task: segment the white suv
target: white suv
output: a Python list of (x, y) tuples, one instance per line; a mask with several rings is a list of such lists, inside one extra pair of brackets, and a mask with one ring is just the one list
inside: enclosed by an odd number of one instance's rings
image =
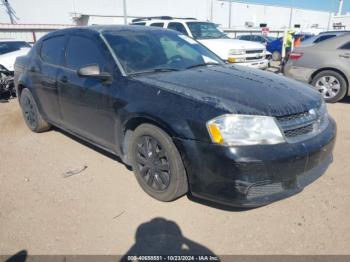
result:
[(209, 22), (201, 21), (191, 18), (174, 18), (166, 16), (160, 17), (149, 17), (134, 19), (131, 24), (134, 25), (155, 26), (175, 30), (198, 41), (220, 57), (221, 59), (230, 63), (236, 63), (240, 65), (248, 66), (256, 68), (265, 69), (268, 67), (268, 61), (266, 58), (266, 47), (259, 43), (234, 39), (229, 38), (226, 34), (219, 30), (216, 24)]

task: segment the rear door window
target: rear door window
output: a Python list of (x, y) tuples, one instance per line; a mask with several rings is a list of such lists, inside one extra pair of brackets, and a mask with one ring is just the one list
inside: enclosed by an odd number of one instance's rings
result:
[(157, 27), (164, 27), (164, 23), (154, 23), (150, 24), (150, 26)]
[(61, 36), (57, 36), (49, 38), (43, 41), (41, 48), (40, 55), (43, 61), (47, 62), (48, 63), (57, 65), (61, 65), (62, 61), (62, 57), (64, 49), (65, 38), (62, 34)]
[(340, 47), (340, 49), (350, 50), (350, 42), (347, 43)]
[(176, 22), (171, 22), (169, 23), (167, 28), (170, 29), (180, 32), (185, 35), (188, 35), (187, 31), (183, 24)]
[(314, 41), (314, 43), (318, 43), (331, 38), (335, 37), (337, 35), (325, 35), (321, 36)]
[(99, 65), (100, 69), (104, 69), (104, 54), (100, 50), (96, 43), (92, 40), (86, 37), (78, 36), (74, 35), (69, 38), (68, 44), (66, 50), (66, 66), (71, 69), (77, 70), (84, 66), (96, 64)]

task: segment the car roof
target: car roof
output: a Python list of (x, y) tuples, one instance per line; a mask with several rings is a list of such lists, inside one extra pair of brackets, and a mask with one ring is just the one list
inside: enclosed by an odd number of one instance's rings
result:
[(350, 30), (336, 30), (332, 31), (327, 31), (319, 33), (319, 35), (328, 34), (343, 34), (350, 33)]

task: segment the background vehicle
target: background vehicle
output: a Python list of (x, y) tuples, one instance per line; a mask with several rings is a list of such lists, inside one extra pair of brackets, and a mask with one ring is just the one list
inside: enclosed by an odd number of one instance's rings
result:
[(137, 180), (146, 193), (161, 201), (171, 201), (189, 191), (196, 196), (231, 205), (246, 206), (259, 206), (298, 193), (307, 185), (322, 175), (331, 162), (336, 130), (334, 121), (327, 113), (326, 105), (318, 93), (301, 83), (271, 73), (239, 66), (229, 66), (213, 53), (197, 42), (175, 31), (149, 27), (131, 26), (97, 26), (65, 29), (47, 34), (38, 41), (28, 55), (17, 58), (15, 66), (15, 82), (24, 119), (28, 127), (35, 132), (47, 131), (53, 124), (101, 148), (117, 155), (127, 164), (132, 166)]
[(302, 47), (303, 46), (315, 44), (331, 38), (339, 36), (350, 33), (350, 31), (347, 31), (344, 30), (340, 31), (332, 31), (322, 32), (319, 34), (311, 37), (301, 42)]
[(348, 93), (350, 76), (350, 34), (346, 34), (341, 36), (323, 41), (317, 44), (297, 47), (290, 53), (289, 58), (284, 68), (285, 75), (292, 78), (311, 84), (321, 93), (327, 102), (336, 102), (342, 99)]
[(24, 41), (20, 41), (8, 39), (9, 40), (0, 40), (0, 65), (1, 65), (7, 69), (7, 70), (12, 71), (14, 70), (14, 64), (16, 57), (20, 56), (25, 55), (28, 53), (31, 48), (30, 44)]
[[(273, 41), (269, 43), (268, 43), (266, 47), (269, 52), (272, 53), (272, 60), (277, 61), (281, 60), (282, 51), (283, 41), (283, 37), (280, 37)], [(313, 36), (312, 34), (295, 34), (294, 36), (294, 40), (295, 39), (301, 38), (301, 42), (302, 42), (309, 38)], [(290, 48), (287, 48), (286, 53), (290, 52)]]
[(201, 21), (191, 18), (186, 18), (182, 19), (178, 18), (174, 18), (166, 16), (160, 17), (150, 17), (134, 19), (132, 25), (140, 25), (160, 27), (175, 30), (198, 41), (220, 57), (221, 59), (230, 63), (237, 63), (241, 65), (246, 66), (263, 69), (268, 68), (268, 61), (266, 58), (266, 47), (258, 43), (253, 43), (249, 41), (245, 41), (229, 38), (226, 34), (219, 30), (216, 24), (205, 21)]
[(274, 37), (271, 37), (263, 35), (260, 35), (251, 34), (247, 35), (239, 35), (236, 39), (248, 41), (258, 42), (265, 45), (265, 46), (278, 38)]

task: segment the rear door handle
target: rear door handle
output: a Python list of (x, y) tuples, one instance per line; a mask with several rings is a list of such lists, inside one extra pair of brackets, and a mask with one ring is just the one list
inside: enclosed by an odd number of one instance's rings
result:
[(338, 56), (340, 57), (349, 59), (350, 58), (350, 54), (346, 53), (348, 54), (342, 54)]
[(59, 81), (63, 83), (67, 83), (68, 81), (68, 80), (67, 76), (61, 76), (59, 79)]

